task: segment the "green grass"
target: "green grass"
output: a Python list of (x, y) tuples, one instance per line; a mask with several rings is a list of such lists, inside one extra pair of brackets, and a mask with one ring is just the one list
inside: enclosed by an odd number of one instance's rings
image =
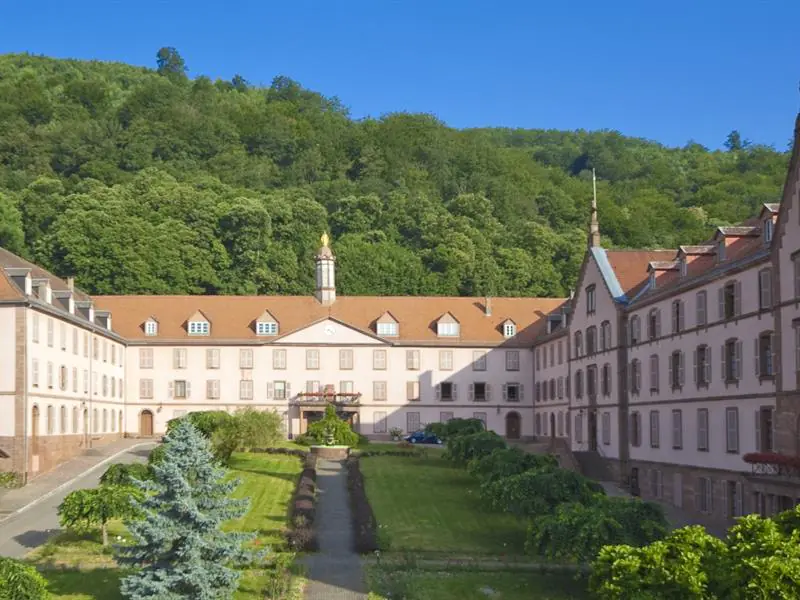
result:
[[(119, 580), (125, 575), (116, 565), (111, 550), (102, 548), (99, 532), (84, 536), (65, 532), (58, 535), (43, 546), (31, 552), (26, 559), (43, 570), (43, 575), (48, 581), (52, 599), (60, 600), (119, 600)], [(282, 531), (287, 523), (288, 504), (302, 466), (299, 458), (283, 455), (237, 453), (233, 457), (231, 465), (232, 476), (239, 478), (242, 482), (233, 495), (237, 497), (250, 497), (250, 509), (246, 515), (225, 525), (225, 530), (254, 531), (259, 546), (271, 545), (275, 550), (283, 549)], [(235, 596), (236, 600), (250, 600), (263, 599), (268, 576), (264, 570), (248, 570), (243, 572), (239, 591)], [(115, 543), (117, 536), (125, 537), (127, 533), (121, 521), (110, 524), (110, 540)]]
[(397, 598), (408, 600), (484, 600), (491, 598), (502, 600), (584, 600), (589, 598), (584, 580), (576, 581), (572, 575), (557, 575), (525, 572), (483, 571), (477, 572), (455, 571), (390, 571), (371, 569), (367, 573), (371, 591), (368, 600), (385, 600)]
[(427, 458), (389, 457), (382, 456), (368, 457), (361, 460), (361, 468), (365, 477), (367, 494), (379, 525), (379, 538), (382, 548), (392, 551), (439, 552), (462, 554), (505, 556), (523, 555), (525, 524), (511, 515), (490, 512), (484, 509), (478, 498), (478, 483), (464, 470), (453, 467), (437, 453), (433, 453)]

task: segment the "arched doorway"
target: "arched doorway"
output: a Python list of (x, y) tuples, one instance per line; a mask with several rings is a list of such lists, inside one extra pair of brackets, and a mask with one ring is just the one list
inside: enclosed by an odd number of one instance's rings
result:
[(555, 413), (550, 413), (550, 437), (555, 439), (556, 435), (556, 420)]
[(506, 435), (507, 439), (519, 439), (520, 437), (521, 428), (520, 415), (515, 412), (511, 412), (506, 415), (505, 421), (506, 429)]
[(145, 437), (153, 437), (153, 413), (149, 410), (143, 410), (140, 414), (139, 432), (140, 436)]
[(32, 409), (31, 422), (31, 446), (33, 455), (39, 455), (39, 442), (40, 434), (39, 430), (40, 424), (40, 412), (38, 406), (34, 405)]

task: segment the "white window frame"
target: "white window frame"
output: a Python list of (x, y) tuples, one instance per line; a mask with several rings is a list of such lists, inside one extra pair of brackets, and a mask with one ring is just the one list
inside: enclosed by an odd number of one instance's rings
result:
[(256, 334), (260, 336), (274, 336), (278, 334), (278, 323), (271, 321), (260, 321), (256, 323)]
[(520, 371), (520, 352), (517, 350), (506, 350), (505, 355), (505, 371)]
[(373, 370), (386, 370), (388, 365), (388, 360), (387, 351), (384, 349), (373, 349)]
[(442, 337), (458, 337), (460, 334), (460, 327), (459, 323), (451, 322), (437, 322), (437, 336)]
[(726, 447), (726, 453), (739, 454), (739, 419), (738, 408), (734, 407), (726, 407), (725, 412)]
[(394, 322), (382, 322), (377, 324), (376, 332), (378, 336), (395, 337), (399, 335), (399, 327), (398, 323)]
[(516, 325), (512, 322), (505, 322), (503, 329), (503, 333), (505, 338), (510, 338), (516, 335)]
[(145, 336), (156, 336), (158, 333), (158, 322), (151, 320), (145, 322)]
[(191, 335), (201, 336), (205, 336), (210, 334), (210, 323), (207, 321), (190, 321), (188, 324), (188, 334)]
[(239, 351), (239, 368), (242, 369), (249, 370), (254, 368), (254, 353), (252, 348), (241, 348)]

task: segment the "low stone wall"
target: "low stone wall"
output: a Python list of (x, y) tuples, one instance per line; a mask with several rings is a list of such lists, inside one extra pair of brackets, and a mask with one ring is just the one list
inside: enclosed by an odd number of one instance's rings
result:
[(311, 446), (311, 453), (321, 458), (332, 460), (342, 460), (347, 459), (350, 453), (350, 448), (346, 446)]

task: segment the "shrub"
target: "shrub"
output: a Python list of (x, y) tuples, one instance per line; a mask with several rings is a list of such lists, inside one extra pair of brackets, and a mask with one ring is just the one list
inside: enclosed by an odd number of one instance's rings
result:
[(491, 454), (470, 460), (468, 464), (468, 470), (471, 475), (483, 481), (492, 481), (514, 475), (520, 474), (526, 471), (546, 467), (555, 467), (559, 464), (552, 455), (536, 455), (527, 453), (516, 447), (494, 449)]
[(265, 447), (273, 445), (283, 438), (282, 423), (282, 417), (274, 410), (261, 411), (251, 408), (244, 408), (236, 411), (232, 418), (238, 424), (240, 447), (244, 448)]
[(148, 456), (147, 462), (149, 467), (159, 464), (163, 461), (165, 452), (165, 448), (163, 444), (160, 444), (153, 449)]
[(0, 472), (0, 489), (5, 488), (12, 488), (19, 487), (21, 479), (18, 473), (10, 472)]
[(172, 432), (179, 422), (185, 420), (193, 424), (201, 434), (210, 439), (216, 431), (229, 422), (234, 417), (226, 411), (203, 411), (191, 412), (184, 416), (169, 420), (167, 424), (167, 434)]
[(729, 598), (716, 593), (716, 582), (727, 551), (725, 543), (710, 535), (701, 526), (692, 526), (674, 531), (664, 539), (641, 548), (624, 545), (602, 547), (592, 566), (589, 589), (598, 600), (658, 600), (664, 598), (677, 598), (688, 600), (704, 600), (710, 598)]
[(444, 441), (460, 435), (466, 435), (484, 432), (486, 428), (481, 420), (472, 418), (453, 418), (444, 423), (437, 422), (428, 424), (425, 428), (426, 432), (434, 434)]
[(352, 430), (349, 424), (340, 418), (337, 414), (334, 406), (330, 404), (326, 407), (324, 416), (321, 420), (309, 425), (306, 435), (313, 440), (317, 444), (325, 444), (344, 445), (353, 447), (359, 444), (359, 435)]
[(576, 502), (589, 505), (598, 494), (605, 495), (602, 486), (574, 472), (557, 467), (546, 467), (505, 478), (483, 483), (480, 489), (481, 498), (496, 510), (511, 513), (523, 517), (536, 517), (553, 512), (558, 505), (569, 502)]
[(132, 486), (134, 479), (141, 481), (152, 478), (152, 472), (148, 465), (141, 463), (132, 463), (128, 464), (116, 463), (109, 466), (100, 479), (100, 484), (105, 485)]
[(310, 446), (316, 444), (316, 440), (310, 436), (306, 433), (301, 434), (294, 438), (294, 442), (300, 445), (306, 446)]
[(288, 544), (292, 550), (301, 551), (316, 551), (318, 547), (314, 525), (316, 514), (316, 470), (307, 467), (301, 473), (292, 498), (290, 513), (290, 526), (286, 535)]
[(10, 558), (0, 557), (0, 600), (43, 600), (48, 599), (47, 584), (44, 578), (31, 566)]
[(137, 488), (122, 486), (107, 485), (97, 488), (76, 490), (67, 495), (57, 510), (62, 527), (79, 532), (86, 532), (100, 527), (103, 547), (108, 545), (107, 525), (110, 520), (116, 518), (132, 518), (136, 516), (137, 512), (131, 500), (142, 500), (143, 492)]
[(464, 465), (473, 459), (477, 459), (490, 454), (497, 449), (505, 448), (506, 444), (502, 437), (491, 431), (482, 431), (484, 432), (470, 434), (458, 435), (447, 440), (447, 449), (443, 456), (459, 465)]
[(636, 499), (597, 497), (592, 504), (567, 503), (557, 506), (554, 513), (534, 518), (529, 527), (526, 548), (527, 552), (553, 559), (572, 559), (580, 561), (593, 560), (603, 546), (614, 544), (628, 544), (632, 546), (641, 546), (663, 538), (667, 530), (666, 520), (659, 506)]

